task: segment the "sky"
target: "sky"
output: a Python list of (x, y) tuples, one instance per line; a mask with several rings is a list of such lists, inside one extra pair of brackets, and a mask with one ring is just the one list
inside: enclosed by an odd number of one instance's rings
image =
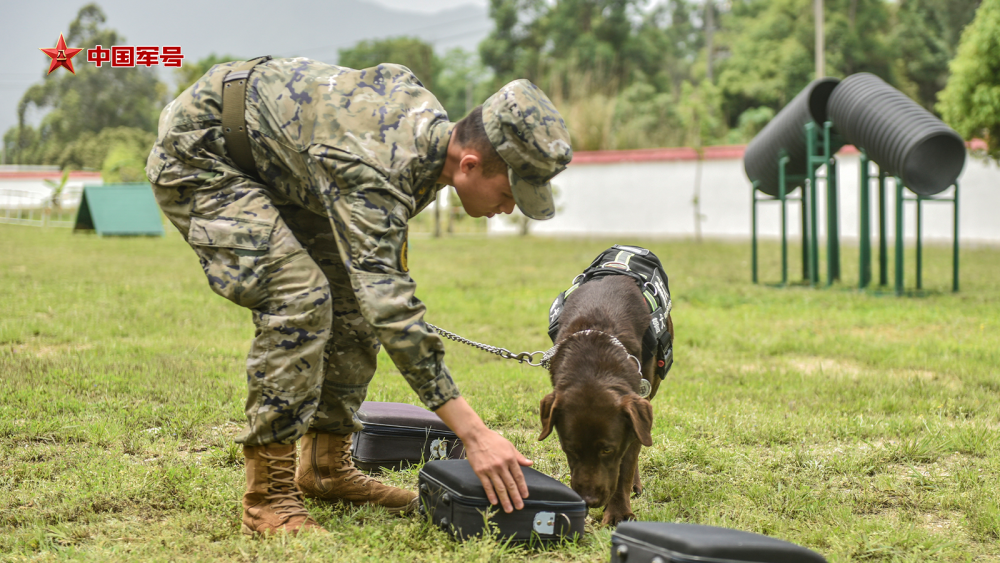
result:
[[(287, 0), (279, 5), (271, 0), (175, 0), (161, 3), (130, 0), (95, 0), (108, 17), (105, 26), (116, 30), (125, 40), (123, 45), (180, 45), (186, 60), (197, 60), (214, 53), (246, 58), (267, 54), (278, 56), (305, 56), (335, 64), (338, 49), (352, 46), (362, 40), (404, 35), (416, 36), (432, 43), (439, 52), (458, 46), (472, 51), (491, 29), (486, 0)], [(26, 2), (22, 0), (0, 0), (0, 43), (6, 56), (0, 59), (0, 136), (17, 123), (17, 105), (24, 91), (32, 84), (40, 81), (48, 69), (49, 58), (37, 49), (55, 47), (60, 33), (68, 33), (69, 25), (87, 0), (47, 0), (43, 2)], [(89, 64), (84, 51), (72, 58), (74, 66)], [(234, 6), (238, 6), (238, 21), (227, 23)], [(169, 70), (160, 67), (161, 79), (170, 80)], [(93, 45), (67, 45), (87, 49)], [(61, 68), (54, 72), (68, 72)]]

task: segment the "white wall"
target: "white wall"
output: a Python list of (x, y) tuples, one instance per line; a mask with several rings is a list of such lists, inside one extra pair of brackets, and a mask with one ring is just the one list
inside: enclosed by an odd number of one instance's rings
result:
[[(559, 192), (557, 199), (558, 215), (552, 220), (532, 223), (532, 232), (545, 235), (619, 235), (665, 237), (689, 237), (695, 234), (693, 199), (698, 162), (687, 160), (654, 162), (599, 164), (573, 164), (553, 181)], [(701, 166), (701, 227), (703, 236), (717, 238), (749, 238), (751, 233), (751, 190), (740, 159), (702, 161)], [(960, 179), (960, 241), (1000, 244), (1000, 169), (997, 165), (969, 157)], [(838, 156), (841, 240), (857, 240), (859, 207), (859, 156), (855, 154)], [(953, 208), (948, 203), (924, 203), (924, 240), (951, 241)], [(760, 205), (758, 218), (761, 236), (780, 237), (780, 205), (776, 202)], [(503, 217), (489, 220), (488, 231), (493, 234), (513, 234), (517, 229)], [(798, 202), (790, 202), (788, 219), (790, 235), (799, 236), (801, 222)], [(905, 223), (907, 239), (915, 235), (915, 204), (907, 201)], [(872, 238), (877, 238), (877, 184), (872, 182)], [(893, 236), (894, 188), (889, 187), (888, 236)], [(819, 209), (821, 236), (825, 231), (825, 192), (821, 183)]]

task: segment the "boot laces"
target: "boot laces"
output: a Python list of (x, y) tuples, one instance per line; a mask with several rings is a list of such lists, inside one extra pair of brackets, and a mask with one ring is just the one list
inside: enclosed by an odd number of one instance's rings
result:
[(354, 466), (350, 451), (350, 443), (346, 442), (347, 446), (342, 451), (338, 452), (340, 455), (340, 467), (335, 470), (340, 473), (346, 473), (344, 480), (358, 485), (367, 486), (369, 482), (377, 481), (363, 473)]
[(279, 456), (272, 456), (262, 452), (260, 456), (267, 461), (268, 475), (268, 493), (265, 498), (273, 502), (275, 513), (286, 517), (301, 516), (310, 517), (304, 506), (302, 493), (294, 483), (295, 469), (295, 455)]

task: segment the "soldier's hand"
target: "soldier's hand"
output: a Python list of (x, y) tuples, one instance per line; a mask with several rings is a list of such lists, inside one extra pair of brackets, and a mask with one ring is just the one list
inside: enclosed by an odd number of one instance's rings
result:
[(480, 479), (490, 503), (495, 505), (499, 502), (505, 512), (510, 513), (514, 509), (521, 510), (524, 506), (523, 499), (528, 497), (528, 490), (520, 466), (530, 466), (533, 462), (524, 457), (510, 442), (496, 432), (487, 428), (473, 443), (465, 445), (469, 463)]
[(524, 457), (507, 439), (487, 427), (462, 397), (450, 400), (435, 411), (442, 419), (462, 440), (470, 465), (480, 479), (488, 500), (495, 505), (499, 503), (507, 513), (524, 508), (523, 499), (528, 497), (528, 489), (520, 466), (530, 466), (533, 462)]

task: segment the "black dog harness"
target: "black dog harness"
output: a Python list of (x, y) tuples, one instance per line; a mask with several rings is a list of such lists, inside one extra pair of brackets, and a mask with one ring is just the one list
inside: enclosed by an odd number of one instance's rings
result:
[(557, 296), (550, 308), (548, 333), (554, 344), (560, 327), (559, 320), (568, 297), (584, 283), (608, 275), (626, 275), (636, 281), (651, 311), (651, 323), (643, 336), (642, 347), (642, 358), (643, 364), (655, 355), (656, 361), (655, 373), (662, 381), (673, 364), (672, 335), (667, 328), (667, 319), (672, 307), (667, 276), (659, 259), (647, 249), (633, 246), (614, 245), (596, 258), (586, 270), (575, 278), (571, 286)]

